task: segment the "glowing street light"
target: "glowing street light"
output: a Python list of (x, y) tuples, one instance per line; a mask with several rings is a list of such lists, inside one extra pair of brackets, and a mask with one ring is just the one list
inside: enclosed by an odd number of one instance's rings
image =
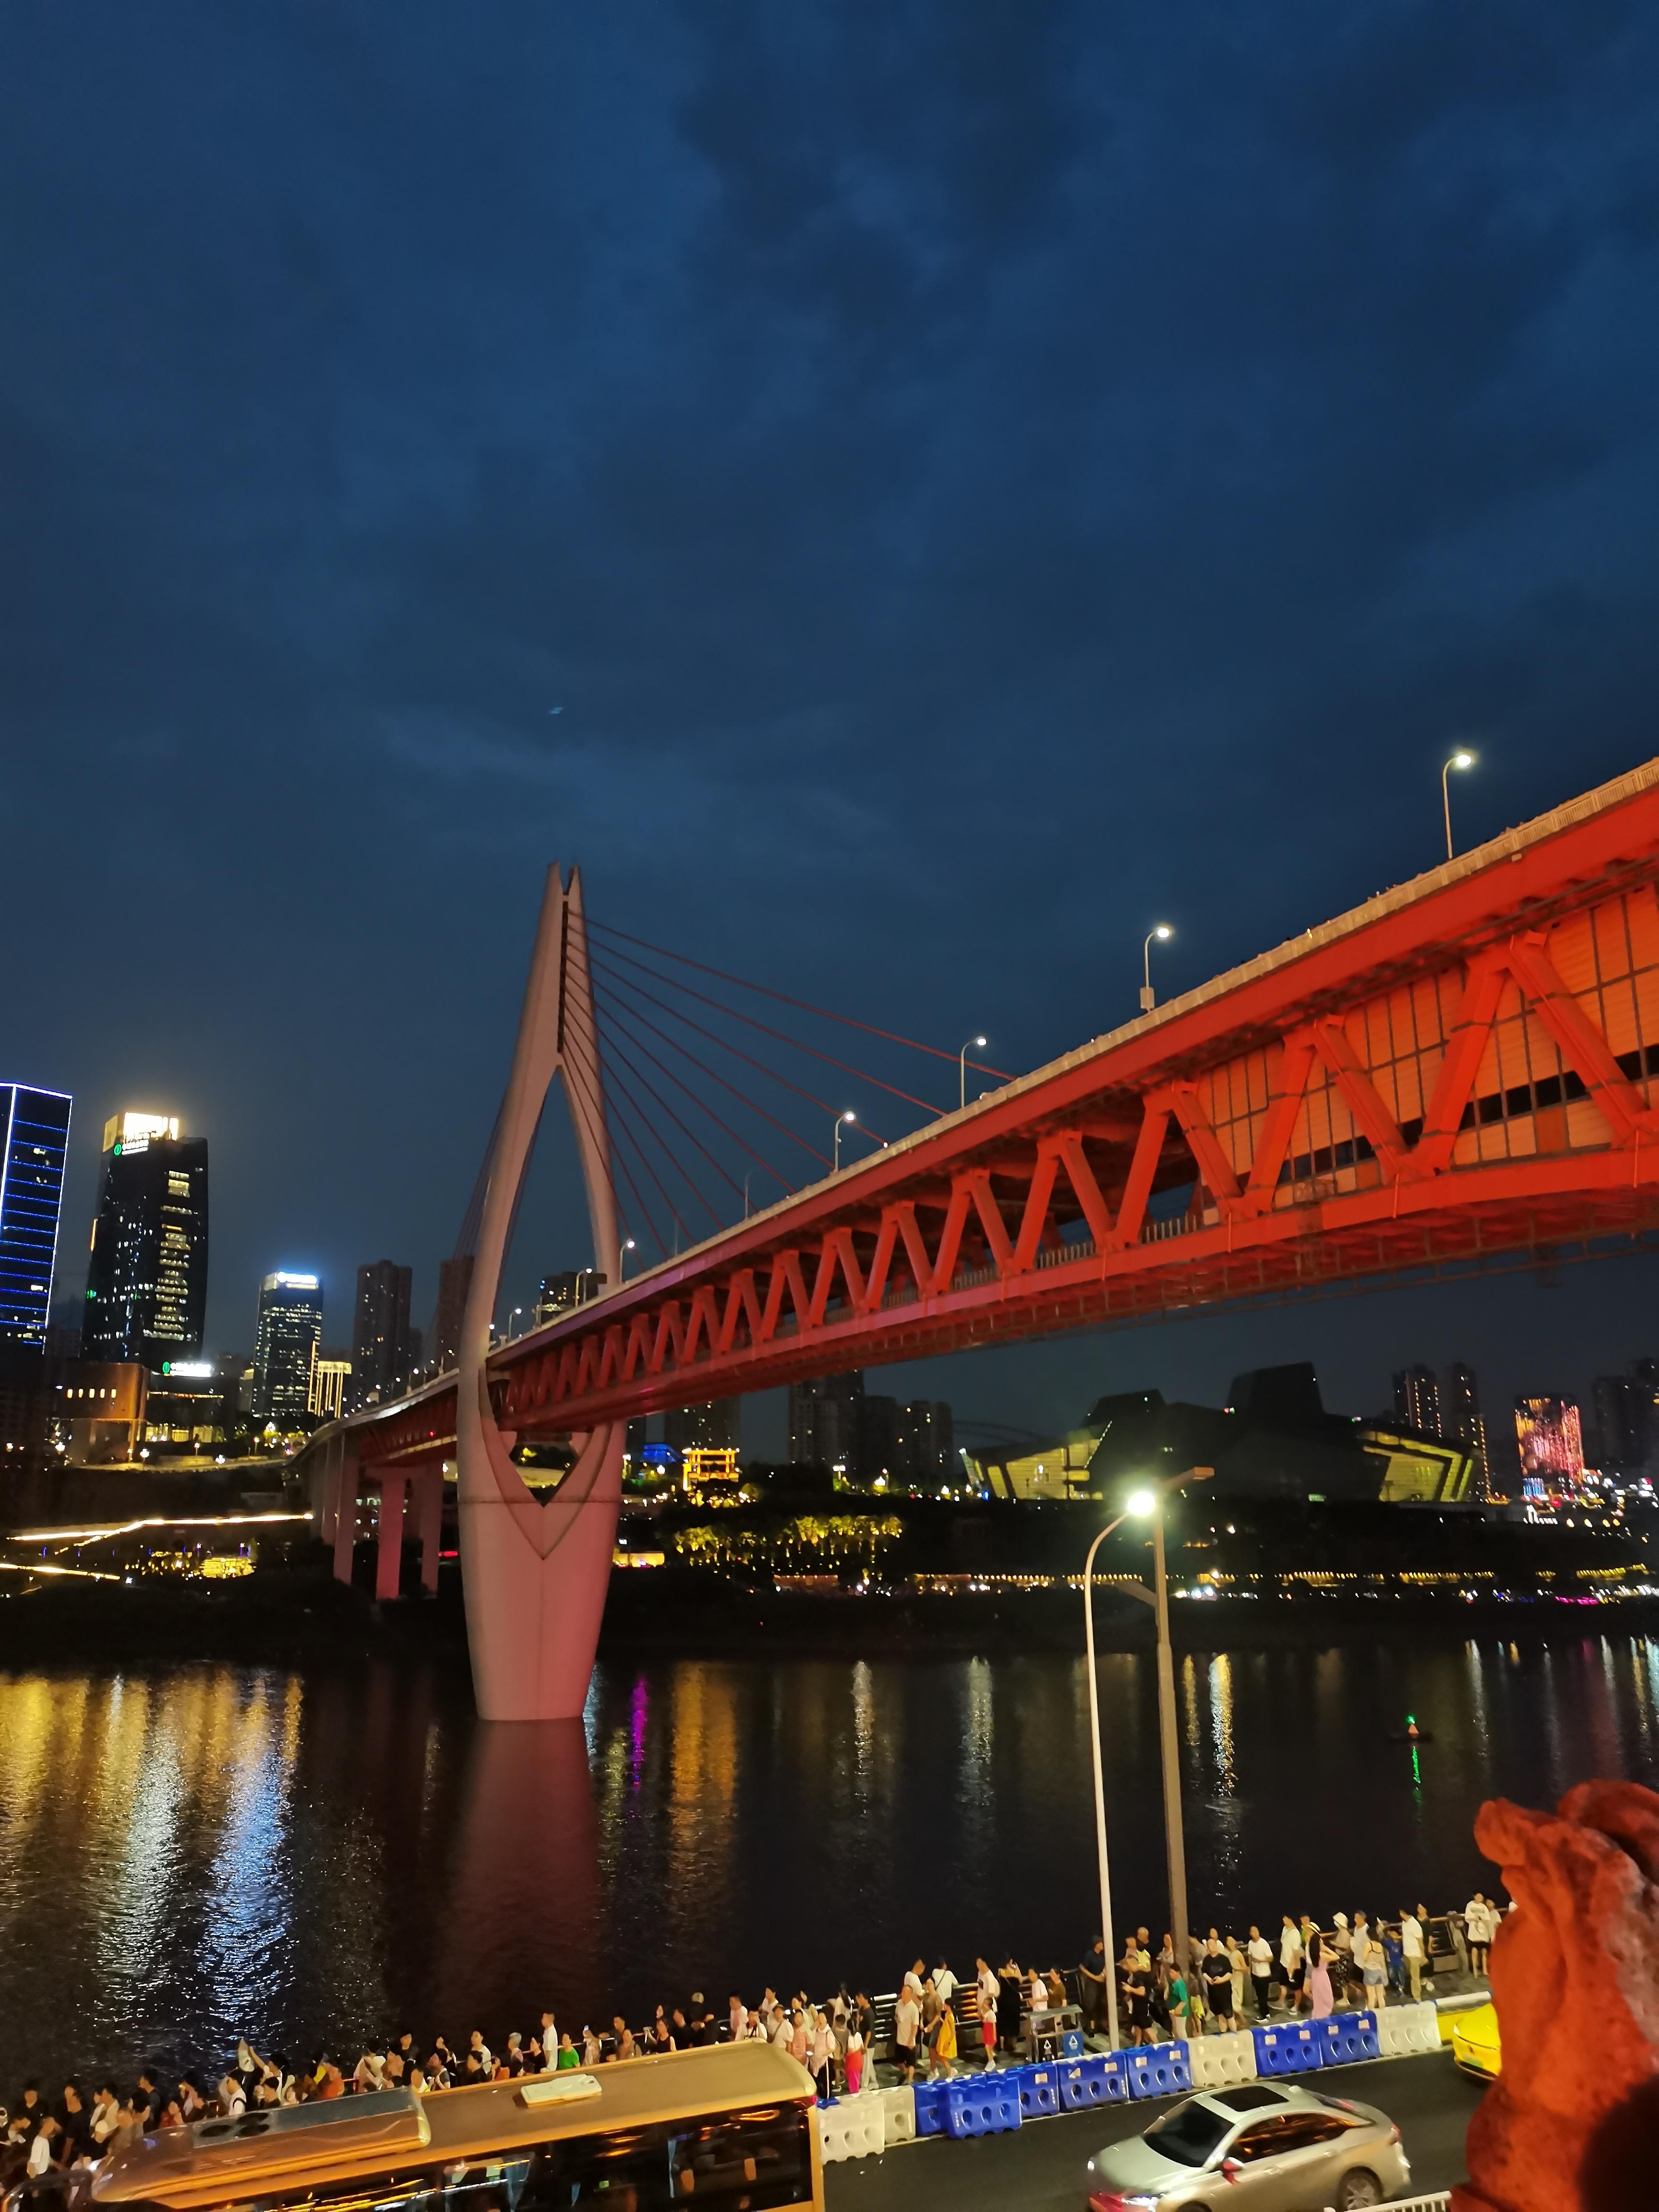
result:
[(630, 1237), (623, 1241), (620, 1249), (619, 1261), (619, 1278), (625, 1281), (628, 1255), (637, 1252), (636, 1240)]
[(969, 1048), (986, 1048), (987, 1038), (981, 1035), (969, 1039), (963, 1046), (959, 1056), (959, 1109), (965, 1109), (965, 1075), (966, 1053)]
[(839, 1147), (843, 1127), (855, 1122), (857, 1115), (851, 1109), (848, 1109), (836, 1116), (833, 1132), (833, 1172), (839, 1172)]
[(1449, 793), (1449, 772), (1454, 769), (1463, 772), (1475, 765), (1475, 757), (1472, 752), (1460, 749), (1447, 759), (1442, 770), (1443, 801), (1448, 860), (1455, 857)]
[(1112, 1925), (1097, 1678), (1094, 1634), (1092, 1571), (1099, 1545), (1129, 1517), (1150, 1518), (1153, 1523), (1155, 1581), (1152, 1591), (1135, 1582), (1116, 1587), (1155, 1607), (1158, 1625), (1160, 1726), (1171, 1913), (1171, 1930), (1183, 1974), (1188, 1967), (1187, 1904), (1172, 1662), (1170, 1649), (1167, 1592), (1161, 1506), (1163, 1495), (1190, 1480), (1206, 1479), (1213, 1470), (1194, 1468), (1159, 1489), (1144, 1486), (1129, 1493), (1123, 1512), (1098, 1532), (1085, 1557), (1083, 1585), (1102, 1932), (1105, 1954), (1109, 2042), (1115, 2050), (1120, 2042), (1115, 1977), (1117, 1961)]
[(1172, 938), (1174, 932), (1170, 925), (1160, 923), (1147, 933), (1143, 950), (1143, 983), (1140, 992), (1139, 1003), (1142, 1012), (1151, 1012), (1155, 1005), (1155, 994), (1150, 981), (1150, 945), (1154, 940), (1164, 942)]

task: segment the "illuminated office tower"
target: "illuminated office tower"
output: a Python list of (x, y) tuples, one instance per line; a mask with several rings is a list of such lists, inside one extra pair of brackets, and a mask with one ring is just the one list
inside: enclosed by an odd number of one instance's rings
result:
[(323, 1292), (318, 1275), (278, 1271), (263, 1279), (258, 1304), (252, 1410), (256, 1426), (273, 1420), (280, 1434), (301, 1427), (309, 1411), (313, 1368), (320, 1347), (323, 1313)]
[(83, 1357), (106, 1362), (136, 1362), (157, 1373), (172, 1360), (193, 1358), (201, 1351), (205, 1318), (209, 1243), (207, 1139), (182, 1136), (178, 1117), (126, 1111), (111, 1117), (105, 1126), (100, 1195), (94, 1227), (82, 1337)]
[(20, 1085), (0, 1085), (0, 1344), (44, 1353), (71, 1103), (70, 1097)]

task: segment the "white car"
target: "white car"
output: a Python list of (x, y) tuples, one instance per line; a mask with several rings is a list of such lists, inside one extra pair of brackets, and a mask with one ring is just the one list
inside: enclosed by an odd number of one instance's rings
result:
[(1257, 2081), (1192, 2096), (1164, 2112), (1146, 2132), (1103, 2148), (1089, 2163), (1090, 2212), (1357, 2212), (1407, 2192), (1411, 2175), (1398, 2127), (1376, 2109), (1297, 2086)]

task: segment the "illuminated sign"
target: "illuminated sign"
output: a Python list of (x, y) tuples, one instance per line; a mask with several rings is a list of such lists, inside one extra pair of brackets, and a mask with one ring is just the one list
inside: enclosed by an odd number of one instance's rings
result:
[(271, 1279), (276, 1286), (282, 1288), (314, 1290), (319, 1286), (319, 1278), (314, 1274), (302, 1274), (278, 1272)]
[(105, 1124), (103, 1150), (118, 1155), (145, 1151), (152, 1139), (177, 1139), (181, 1125), (178, 1116), (156, 1115), (128, 1111), (111, 1117)]
[(212, 1377), (215, 1370), (211, 1362), (169, 1361), (162, 1364), (161, 1374), (167, 1376), (201, 1379)]
[(644, 1465), (659, 1468), (669, 1467), (675, 1463), (677, 1456), (672, 1447), (661, 1443), (647, 1443), (641, 1449), (640, 1455)]

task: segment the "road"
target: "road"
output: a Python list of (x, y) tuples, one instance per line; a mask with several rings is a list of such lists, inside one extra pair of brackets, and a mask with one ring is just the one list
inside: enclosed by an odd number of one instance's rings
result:
[[(837, 2163), (825, 2170), (829, 2212), (921, 2212), (935, 2206), (957, 2212), (1084, 2212), (1085, 2161), (1102, 2144), (1142, 2130), (1166, 2101), (1148, 2100), (1108, 2110), (1056, 2117), (1008, 2134), (960, 2142), (940, 2138), (893, 2149), (880, 2158)], [(1401, 2125), (1415, 2188), (1425, 2192), (1448, 2188), (1465, 2177), (1463, 2133), (1482, 2092), (1442, 2053), (1380, 2061), (1320, 2074), (1319, 2086), (1382, 2110)]]

